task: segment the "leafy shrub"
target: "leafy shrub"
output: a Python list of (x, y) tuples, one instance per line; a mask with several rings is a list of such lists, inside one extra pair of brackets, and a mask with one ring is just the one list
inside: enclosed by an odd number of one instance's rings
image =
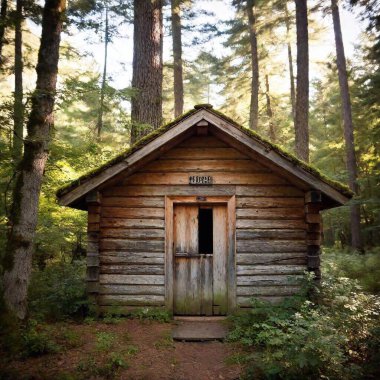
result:
[(96, 349), (99, 351), (108, 351), (112, 346), (114, 342), (115, 338), (115, 334), (111, 333), (103, 332), (99, 332), (97, 333), (96, 334)]
[(376, 346), (371, 353), (369, 347), (369, 342), (373, 341), (377, 329), (380, 325), (378, 318), (380, 310), (380, 299), (376, 296), (363, 293), (358, 286), (355, 281), (344, 278), (325, 276), (319, 289), (315, 289), (316, 303), (305, 300), (296, 307), (289, 307), (289, 301), (279, 306), (273, 306), (268, 303), (254, 301), (252, 311), (232, 319), (234, 327), (229, 337), (233, 341), (240, 341), (244, 346), (257, 348), (248, 355), (247, 378), (288, 379), (297, 379), (301, 378), (314, 379), (326, 378), (335, 379), (353, 379), (362, 377), (364, 366), (376, 359)]
[(22, 352), (22, 356), (25, 357), (39, 356), (50, 353), (56, 353), (60, 350), (60, 346), (55, 343), (48, 331), (43, 331), (42, 326), (39, 326), (35, 320), (30, 320), (27, 326), (22, 334), (23, 342)]
[(70, 317), (84, 316), (88, 310), (89, 303), (87, 298), (85, 284), (85, 274), (86, 266), (84, 261), (75, 261), (71, 263), (60, 262), (51, 264), (41, 271), (38, 270), (33, 272), (31, 282), (29, 289), (29, 305), (31, 314), (35, 317), (52, 320), (61, 320)]
[(169, 311), (165, 309), (159, 308), (139, 308), (130, 313), (130, 317), (141, 320), (152, 321), (157, 321), (161, 323), (169, 323), (171, 320), (171, 315)]
[(336, 250), (325, 248), (322, 256), (323, 272), (332, 274), (341, 277), (348, 277), (357, 280), (364, 290), (376, 294), (380, 294), (380, 247), (376, 247), (364, 254), (350, 251), (341, 251), (337, 252)]
[(91, 357), (84, 360), (80, 361), (77, 367), (77, 370), (85, 375), (85, 380), (89, 377), (100, 377), (108, 379), (111, 379), (116, 377), (119, 370), (129, 368), (129, 365), (121, 353), (111, 352), (106, 358), (104, 363), (98, 362), (95, 358)]

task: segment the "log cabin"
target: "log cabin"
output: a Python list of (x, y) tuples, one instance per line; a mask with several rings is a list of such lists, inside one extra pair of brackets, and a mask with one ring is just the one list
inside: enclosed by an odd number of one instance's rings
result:
[(139, 307), (165, 307), (175, 315), (227, 315), (239, 308), (250, 307), (252, 297), (275, 303), (299, 291), (298, 280), (305, 271), (312, 271), (320, 278), (321, 210), (343, 205), (353, 196), (348, 188), (323, 176), (315, 169), (217, 111), (210, 105), (199, 105), (186, 114), (142, 139), (127, 151), (101, 167), (81, 177), (58, 191), (59, 204), (88, 211), (87, 279), (89, 292), (102, 312), (117, 306), (119, 311)]

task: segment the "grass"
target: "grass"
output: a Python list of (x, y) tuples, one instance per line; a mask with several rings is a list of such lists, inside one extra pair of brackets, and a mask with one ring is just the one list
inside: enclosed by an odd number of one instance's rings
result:
[(116, 338), (115, 334), (111, 333), (103, 332), (97, 332), (96, 335), (96, 349), (99, 351), (109, 351), (114, 344)]

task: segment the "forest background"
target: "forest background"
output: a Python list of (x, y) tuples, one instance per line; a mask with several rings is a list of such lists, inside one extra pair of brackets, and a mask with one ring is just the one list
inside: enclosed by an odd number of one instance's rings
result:
[[(347, 54), (346, 59), (353, 123), (353, 149), (356, 160), (354, 174), (347, 158), (346, 126), (342, 113), (342, 91), (337, 68), (331, 6), (335, 1), (234, 0), (230, 1), (173, 0), (163, 3), (163, 39), (162, 110), (152, 122), (139, 120), (142, 131), (169, 121), (198, 103), (210, 103), (238, 122), (257, 131), (262, 136), (304, 159), (297, 149), (296, 133), (297, 117), (296, 90), (307, 83), (309, 95), (307, 125), (310, 138), (306, 148), (310, 151), (309, 162), (331, 178), (349, 185), (356, 194), (349, 204), (323, 213), (324, 231), (324, 253), (321, 259), (332, 260), (340, 274), (358, 279), (366, 291), (377, 294), (380, 290), (380, 175), (379, 136), (380, 94), (379, 5), (373, 0), (341, 1), (342, 32)], [(77, 305), (58, 293), (51, 295), (48, 288), (61, 283), (66, 297), (69, 289), (84, 293), (83, 258), (86, 252), (86, 212), (57, 206), (56, 190), (127, 149), (138, 135), (134, 115), (138, 92), (131, 82), (133, 56), (136, 48), (133, 43), (134, 11), (132, 2), (115, 0), (69, 1), (60, 46), (58, 82), (54, 108), (55, 120), (39, 201), (38, 222), (34, 242), (32, 286), (29, 290), (29, 307), (61, 317), (77, 312), (84, 305), (80, 297)], [(12, 222), (12, 196), (23, 151), (27, 122), (33, 103), (33, 95), (40, 38), (42, 3), (33, 0), (1, 1), (0, 99), (0, 241), (1, 275), (6, 269), (7, 233)], [(309, 57), (302, 62), (297, 55), (296, 3), (307, 3)], [(179, 15), (180, 21), (183, 85), (182, 104), (178, 100), (178, 83), (174, 85), (178, 54), (173, 35)], [(297, 83), (298, 70), (310, 62), (310, 81)], [(41, 304), (42, 298), (57, 297), (49, 305)], [(353, 210), (358, 212), (358, 223), (353, 230)], [(60, 305), (57, 294), (66, 299), (67, 305)]]

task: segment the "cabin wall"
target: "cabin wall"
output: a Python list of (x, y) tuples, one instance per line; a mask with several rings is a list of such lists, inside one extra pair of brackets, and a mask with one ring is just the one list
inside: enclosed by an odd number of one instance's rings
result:
[[(99, 245), (99, 270), (98, 305), (103, 306), (117, 305), (130, 306), (165, 306), (165, 195), (178, 195), (217, 196), (236, 195), (236, 284), (237, 304), (242, 307), (250, 306), (249, 299), (253, 296), (275, 302), (297, 291), (297, 286), (288, 284), (288, 276), (299, 277), (307, 267), (308, 253), (307, 235), (311, 233), (306, 217), (304, 192), (270, 170), (214, 137), (210, 136), (200, 136), (191, 138), (167, 152), (119, 184), (105, 189), (101, 195)], [(189, 186), (189, 175), (205, 175), (213, 177), (213, 186)]]

